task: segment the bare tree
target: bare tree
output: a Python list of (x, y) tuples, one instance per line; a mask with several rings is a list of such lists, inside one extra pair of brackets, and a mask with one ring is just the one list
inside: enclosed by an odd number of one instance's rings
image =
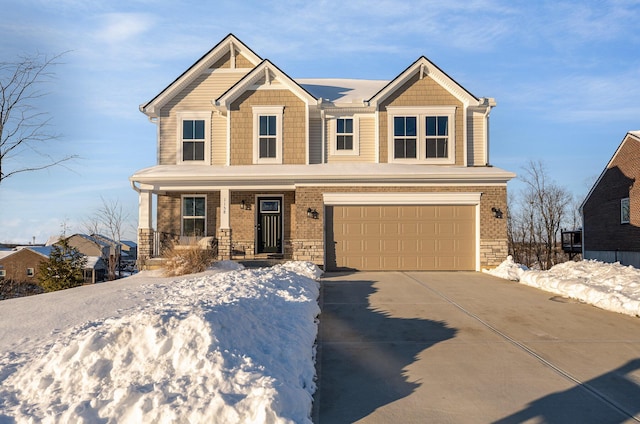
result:
[(524, 169), (524, 174), (519, 178), (526, 184), (517, 202), (510, 201), (510, 212), (508, 227), (508, 232), (510, 251), (516, 261), (531, 267), (536, 265), (542, 269), (549, 269), (562, 259), (557, 247), (558, 234), (562, 225), (565, 221), (572, 197), (567, 190), (550, 180), (543, 162), (537, 161), (530, 161)]
[[(50, 119), (49, 114), (36, 110), (36, 103), (47, 94), (39, 88), (42, 84), (51, 80), (53, 75), (50, 71), (62, 54), (49, 57), (37, 54), (30, 56), (20, 56), (16, 62), (0, 62), (0, 184), (4, 179), (19, 173), (41, 170), (60, 164), (76, 157), (72, 155), (56, 158), (44, 153), (42, 146), (47, 142), (59, 138), (49, 129)], [(30, 155), (28, 161), (16, 161), (17, 157)], [(36, 161), (32, 156), (33, 152), (42, 159)]]
[(121, 246), (123, 226), (129, 215), (124, 211), (122, 206), (118, 200), (107, 200), (101, 196), (102, 204), (88, 221), (85, 222), (85, 227), (89, 230), (91, 235), (102, 235), (107, 237), (103, 241), (111, 245), (110, 253), (108, 258), (106, 258), (108, 265), (108, 277), (111, 281), (116, 278), (116, 268), (119, 276), (119, 267), (121, 255)]

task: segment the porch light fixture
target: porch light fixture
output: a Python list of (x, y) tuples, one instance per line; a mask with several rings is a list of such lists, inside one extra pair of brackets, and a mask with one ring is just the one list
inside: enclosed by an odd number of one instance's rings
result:
[(491, 211), (493, 212), (495, 218), (500, 219), (504, 218), (503, 217), (503, 212), (498, 208), (492, 207)]
[(316, 209), (307, 208), (307, 216), (310, 218), (314, 219), (318, 219), (319, 215), (319, 214)]

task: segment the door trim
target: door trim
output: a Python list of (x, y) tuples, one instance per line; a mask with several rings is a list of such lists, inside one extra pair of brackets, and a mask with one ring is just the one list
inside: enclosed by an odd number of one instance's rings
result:
[(259, 253), (259, 235), (258, 226), (260, 222), (260, 200), (269, 199), (280, 199), (280, 237), (281, 243), (280, 251), (274, 253), (279, 254), (284, 254), (284, 246), (285, 242), (284, 238), (285, 220), (285, 213), (284, 194), (273, 194), (265, 193), (263, 194), (256, 194), (254, 203), (255, 207), (254, 222), (254, 254), (262, 254), (265, 252)]

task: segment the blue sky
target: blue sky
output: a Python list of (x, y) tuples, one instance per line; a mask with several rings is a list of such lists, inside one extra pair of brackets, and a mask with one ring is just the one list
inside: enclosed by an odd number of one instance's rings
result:
[[(423, 54), (477, 97), (495, 97), (498, 104), (491, 114), (491, 164), (519, 174), (529, 159), (545, 161), (550, 176), (577, 196), (584, 196), (629, 130), (640, 130), (640, 1), (522, 1), (500, 0), (434, 1), (355, 0), (351, 1), (170, 1), (0, 0), (0, 62), (14, 61), (18, 55), (38, 52), (51, 55), (65, 52), (52, 83), (47, 86), (48, 96), (35, 105), (50, 113), (53, 131), (62, 136), (44, 150), (55, 155), (78, 154), (79, 158), (62, 167), (11, 177), (0, 184), (0, 242), (44, 242), (49, 236), (60, 234), (64, 222), (68, 232), (84, 231), (82, 223), (106, 200), (120, 202), (131, 218), (125, 235), (135, 240), (138, 195), (131, 189), (127, 178), (138, 169), (156, 164), (156, 129), (137, 108), (152, 98), (225, 36), (231, 32), (263, 58), (267, 58), (293, 78), (337, 78), (392, 79)], [(519, 191), (518, 181), (509, 184), (509, 191)]]

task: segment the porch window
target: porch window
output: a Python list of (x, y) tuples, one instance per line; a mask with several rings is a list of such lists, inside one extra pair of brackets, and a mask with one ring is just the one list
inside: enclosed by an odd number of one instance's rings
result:
[(278, 164), (282, 163), (283, 137), (283, 106), (253, 106), (254, 148), (253, 163), (273, 163)]
[(626, 224), (630, 223), (630, 200), (628, 197), (626, 198), (621, 199), (621, 207), (620, 220), (621, 224)]
[(182, 199), (182, 235), (200, 237), (206, 236), (206, 197), (200, 196), (184, 196)]

